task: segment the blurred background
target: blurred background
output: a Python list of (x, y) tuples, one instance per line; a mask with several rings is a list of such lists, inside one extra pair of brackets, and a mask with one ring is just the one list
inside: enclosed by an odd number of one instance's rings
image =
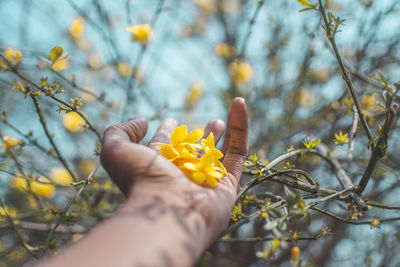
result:
[[(306, 6), (295, 0), (276, 1), (236, 0), (87, 0), (83, 1), (16, 0), (0, 2), (0, 53), (4, 62), (0, 65), (0, 110), (2, 114), (0, 132), (4, 144), (0, 149), (0, 266), (18, 266), (35, 258), (53, 254), (64, 244), (78, 241), (92, 226), (110, 216), (124, 199), (101, 168), (97, 168), (101, 134), (108, 126), (131, 118), (146, 117), (150, 126), (144, 143), (148, 142), (163, 118), (172, 117), (194, 129), (205, 125), (212, 118), (225, 118), (232, 99), (237, 96), (244, 97), (249, 108), (251, 152), (262, 162), (271, 161), (289, 150), (303, 147), (303, 138), (320, 139), (328, 158), (340, 162), (350, 179), (356, 184), (366, 168), (371, 152), (367, 147), (368, 139), (361, 127), (355, 137), (352, 158), (348, 157), (348, 141), (337, 142), (339, 132), (349, 135), (353, 124), (353, 101), (342, 78), (342, 73), (321, 24), (321, 17), (317, 10), (298, 12)], [(303, 237), (315, 236), (328, 226), (330, 233), (315, 240), (281, 241), (273, 255), (264, 256), (256, 252), (271, 251), (271, 240), (252, 242), (240, 242), (240, 238), (278, 236), (267, 227), (262, 215), (229, 234), (239, 242), (217, 241), (199, 262), (199, 266), (265, 266), (292, 266), (291, 247), (298, 246), (301, 252), (299, 266), (396, 266), (400, 264), (399, 223), (394, 219), (384, 223), (383, 218), (399, 218), (398, 210), (373, 208), (362, 214), (356, 214), (343, 202), (332, 200), (320, 206), (349, 220), (379, 219), (379, 223), (356, 225), (338, 220), (315, 211), (310, 211), (310, 220), (288, 221), (280, 232), (285, 236), (298, 232)], [(372, 134), (377, 135), (386, 115), (383, 96), (385, 81), (390, 85), (400, 80), (400, 31), (399, 1), (393, 0), (324, 0), (326, 10), (345, 20), (334, 38), (351, 77)], [(377, 165), (364, 195), (368, 200), (393, 206), (399, 205), (399, 124), (395, 123), (387, 147), (387, 154)], [(285, 162), (278, 168), (297, 168), (307, 172), (323, 187), (342, 190), (331, 166), (317, 157), (307, 156)], [(259, 185), (256, 192), (272, 192), (283, 196), (283, 187), (280, 183), (268, 182)], [(56, 46), (62, 47), (61, 54), (55, 57), (50, 52)], [(243, 207), (243, 213), (253, 210), (257, 207)]]

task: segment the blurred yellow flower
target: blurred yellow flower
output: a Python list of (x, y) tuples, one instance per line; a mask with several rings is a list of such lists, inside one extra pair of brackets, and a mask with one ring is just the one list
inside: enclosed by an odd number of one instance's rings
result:
[(95, 53), (91, 53), (88, 58), (88, 66), (91, 68), (96, 70), (101, 68), (103, 64), (101, 58), (99, 54), (94, 52)]
[(72, 177), (66, 169), (62, 167), (55, 167), (51, 169), (49, 173), (49, 178), (56, 184), (65, 186), (69, 185), (73, 182), (73, 178)]
[(313, 106), (315, 103), (315, 96), (306, 89), (302, 88), (304, 89), (301, 89), (299, 100), (300, 105), (305, 106)]
[(15, 147), (16, 146), (22, 142), (20, 141), (15, 137), (13, 136), (5, 136), (1, 138), (3, 139), (2, 140), (6, 149), (10, 149)]
[(75, 41), (81, 39), (83, 36), (85, 29), (85, 21), (81, 16), (74, 18), (71, 22), (69, 26), (68, 31), (70, 35)]
[(154, 30), (152, 29), (151, 25), (147, 24), (140, 24), (138, 25), (134, 25), (128, 26), (126, 27), (126, 31), (132, 34), (131, 40), (140, 42), (142, 46), (144, 46), (150, 41), (151, 41), (154, 34)]
[(237, 0), (225, 0), (221, 2), (220, 1), (219, 6), (220, 10), (225, 11), (223, 12), (233, 13), (237, 12), (240, 10), (241, 6), (240, 2)]
[(88, 103), (92, 102), (97, 99), (96, 98), (94, 94), (96, 94), (96, 88), (94, 86), (88, 85), (87, 86), (83, 86), (83, 90), (84, 89), (88, 92), (80, 92), (80, 94), (84, 102)]
[(16, 49), (15, 51), (10, 45), (5, 51), (4, 56), (7, 61), (14, 65), (16, 65), (22, 62), (23, 58), (23, 55), (21, 51)]
[(196, 82), (192, 84), (186, 97), (185, 104), (185, 108), (189, 110), (193, 109), (202, 97), (204, 93), (202, 84), (200, 82)]
[(62, 123), (65, 128), (69, 131), (74, 133), (84, 131), (85, 129), (86, 122), (85, 121), (78, 113), (74, 112), (67, 112), (69, 113), (65, 113), (62, 118)]
[(138, 70), (133, 70), (133, 74), (135, 78), (136, 80), (137, 78), (138, 84), (139, 86), (143, 86), (141, 85), (145, 84), (146, 80), (146, 76), (144, 72), (140, 69), (136, 69)]
[[(50, 180), (44, 177), (39, 177), (37, 181), (30, 180), (29, 183), (31, 191), (36, 195), (40, 197), (47, 198), (52, 198), (55, 194), (55, 189), (54, 185), (52, 185)], [(24, 178), (19, 177), (15, 177), (11, 180), (10, 185), (11, 187), (21, 192), (27, 192), (29, 189), (27, 180)]]
[(79, 170), (84, 176), (88, 176), (93, 170), (96, 167), (97, 161), (93, 159), (81, 159), (79, 162), (79, 167), (78, 165)]
[(230, 63), (228, 67), (228, 71), (230, 75), (233, 82), (237, 85), (242, 85), (247, 83), (252, 79), (254, 75), (253, 70), (251, 66), (247, 61), (237, 59)]
[(197, 5), (201, 12), (205, 13), (206, 14), (217, 11), (217, 6), (215, 0), (194, 0), (195, 4)]
[(8, 206), (4, 206), (4, 209), (1, 205), (0, 208), (0, 221), (6, 221), (7, 216), (12, 218), (16, 216), (17, 214), (17, 213), (16, 209)]
[(347, 133), (343, 135), (342, 131), (340, 131), (339, 134), (336, 134), (335, 132), (335, 138), (334, 142), (336, 145), (340, 145), (345, 144), (349, 142), (348, 134)]
[(375, 95), (373, 94), (369, 95), (364, 95), (361, 100), (361, 104), (364, 110), (370, 111), (377, 107)]
[(320, 69), (310, 70), (310, 75), (318, 82), (326, 82), (331, 76), (331, 72), (329, 68), (322, 68)]
[(63, 55), (60, 60), (56, 61), (51, 67), (54, 71), (62, 71), (68, 69), (70, 65), (69, 62), (69, 57), (67, 55)]
[(225, 43), (220, 43), (216, 45), (215, 44), (214, 50), (217, 55), (223, 58), (231, 58), (235, 56), (236, 54), (236, 52), (235, 47), (232, 46)]
[(123, 77), (130, 77), (128, 76), (132, 75), (132, 70), (131, 66), (127, 63), (123, 61), (121, 61), (117, 63), (117, 69), (119, 74)]

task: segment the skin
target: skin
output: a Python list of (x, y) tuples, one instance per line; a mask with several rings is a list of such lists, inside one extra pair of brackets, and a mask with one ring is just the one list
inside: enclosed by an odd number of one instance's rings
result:
[[(249, 121), (244, 98), (234, 98), (228, 117), (226, 131), (222, 150), (224, 154), (223, 163), (228, 172), (216, 188), (203, 187), (192, 182), (172, 163), (157, 153), (153, 147), (139, 144), (147, 132), (147, 121), (141, 118), (109, 127), (104, 133), (101, 160), (103, 166), (117, 186), (125, 195), (127, 199), (120, 209), (108, 220), (98, 225), (82, 240), (41, 265), (46, 266), (193, 266), (204, 251), (227, 226), (235, 200), (238, 186), (248, 151), (248, 137)], [(157, 142), (168, 143), (171, 131), (179, 124), (173, 119), (168, 118), (163, 121), (150, 143)], [(216, 141), (220, 139), (225, 129), (225, 123), (220, 120), (212, 120), (206, 126), (205, 137), (212, 131)]]

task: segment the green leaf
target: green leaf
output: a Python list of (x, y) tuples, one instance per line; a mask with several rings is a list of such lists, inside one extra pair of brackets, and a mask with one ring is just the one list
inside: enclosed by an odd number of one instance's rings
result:
[(62, 56), (63, 52), (63, 48), (59, 46), (57, 46), (53, 48), (50, 52), (49, 56), (52, 62), (54, 63)]

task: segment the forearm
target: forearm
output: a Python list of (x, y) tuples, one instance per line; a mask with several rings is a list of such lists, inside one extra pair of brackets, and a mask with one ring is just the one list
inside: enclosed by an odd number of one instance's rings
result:
[(81, 241), (47, 263), (51, 266), (150, 266), (192, 266), (209, 244), (212, 235), (207, 228), (203, 216), (194, 210), (186, 203), (175, 202), (157, 197), (139, 201), (128, 201), (112, 218), (98, 226)]

